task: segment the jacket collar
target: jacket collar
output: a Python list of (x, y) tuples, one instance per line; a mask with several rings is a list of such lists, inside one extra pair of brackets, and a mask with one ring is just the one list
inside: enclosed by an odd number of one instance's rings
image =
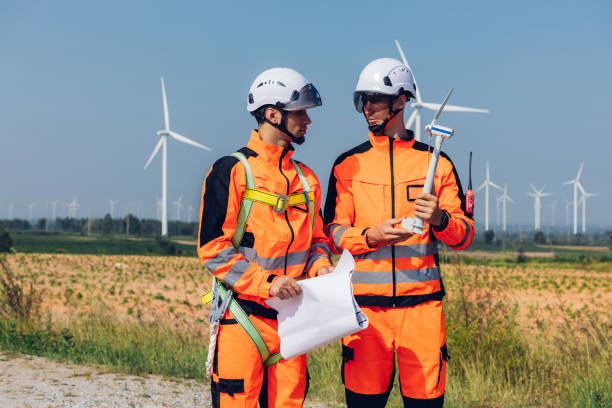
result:
[(257, 130), (253, 129), (247, 146), (250, 149), (256, 152), (260, 158), (268, 162), (273, 163), (276, 165), (282, 160), (284, 164), (288, 164), (290, 159), (293, 154), (294, 150), (293, 146), (290, 143), (287, 148), (283, 148), (282, 146), (274, 145), (264, 142), (260, 137)]
[[(377, 150), (388, 152), (391, 138), (387, 136), (383, 135), (379, 136), (375, 136), (371, 131), (368, 136), (373, 147)], [(410, 137), (407, 141), (402, 139), (398, 140), (393, 139), (393, 144), (394, 150), (399, 149), (405, 149), (407, 150), (412, 148), (415, 142), (414, 137)]]

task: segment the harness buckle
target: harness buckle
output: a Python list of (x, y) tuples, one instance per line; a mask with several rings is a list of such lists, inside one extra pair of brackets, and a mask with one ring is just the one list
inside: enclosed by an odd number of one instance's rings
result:
[(273, 208), (276, 213), (281, 214), (285, 212), (287, 207), (288, 201), (288, 195), (284, 194), (278, 194), (277, 196), (277, 200)]

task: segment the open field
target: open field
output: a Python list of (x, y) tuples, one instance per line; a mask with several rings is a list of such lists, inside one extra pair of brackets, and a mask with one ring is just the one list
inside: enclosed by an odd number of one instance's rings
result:
[[(603, 407), (612, 400), (612, 381), (607, 373), (611, 371), (610, 355), (612, 296), (612, 264), (608, 262), (542, 264), (529, 262), (497, 265), (467, 264), (455, 259), (442, 267), (445, 278), (448, 345), (452, 359), (449, 364), (448, 406), (504, 407), (517, 406), (583, 406), (581, 401)], [(8, 324), (5, 312), (0, 330), (0, 344), (5, 348), (89, 363), (101, 363), (119, 371), (138, 374), (151, 373), (204, 380), (203, 369), (208, 340), (207, 309), (201, 304), (200, 295), (210, 287), (210, 276), (195, 257), (44, 254), (12, 254), (3, 258), (25, 290), (31, 284), (41, 295), (40, 323)], [(340, 360), (338, 343), (316, 350), (309, 358), (312, 377), (310, 399), (340, 403), (344, 397), (339, 375)], [(395, 390), (388, 406), (400, 404)]]

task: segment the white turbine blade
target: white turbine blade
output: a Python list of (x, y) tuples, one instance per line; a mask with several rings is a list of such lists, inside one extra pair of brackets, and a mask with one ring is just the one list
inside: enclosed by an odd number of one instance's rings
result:
[(485, 182), (484, 182), (480, 185), (476, 191), (478, 192), (479, 191), (485, 187), (486, 187), (487, 183), (486, 179)]
[(577, 174), (576, 181), (578, 181), (581, 175), (582, 169), (583, 171), (584, 162), (582, 162), (580, 166)]
[(169, 117), (167, 101), (166, 92), (164, 81), (163, 77), (161, 77), (162, 94), (163, 98), (164, 117), (165, 123), (165, 129), (169, 131)]
[(489, 180), (489, 185), (502, 191), (504, 190), (499, 186), (493, 182)]
[(577, 184), (577, 185), (583, 196), (584, 194), (585, 196), (586, 192), (583, 187), (578, 181)]
[(572, 184), (576, 182), (576, 180), (569, 180), (571, 181), (567, 181), (562, 184), (565, 185)]
[(414, 109), (406, 123), (405, 128), (408, 129), (411, 127), (415, 120), (417, 115), (418, 115), (418, 110), (416, 109)]
[[(450, 112), (470, 112), (485, 113), (489, 113), (488, 109), (473, 108), (453, 105), (446, 105), (443, 111)], [(441, 105), (436, 103), (428, 103), (422, 102), (422, 106), (428, 109), (436, 111), (440, 108)]]
[(526, 193), (526, 195), (537, 198), (537, 195), (533, 193)]
[(208, 151), (213, 151), (208, 147), (200, 144), (190, 139), (175, 132), (171, 131), (167, 132), (175, 139), (181, 142), (195, 146)]
[(155, 156), (159, 150), (163, 143), (164, 137), (161, 137), (158, 142), (152, 154), (146, 163), (144, 167), (146, 170), (152, 160)]
[(417, 84), (415, 75), (413, 70), (408, 63), (406, 58), (400, 45), (397, 39), (396, 38), (395, 43), (404, 64), (405, 65), (409, 68), (413, 75), (413, 79), (415, 83), (416, 93), (416, 100), (417, 102), (421, 102), (422, 100), (419, 88)]
[(552, 193), (540, 193), (540, 196), (543, 197), (552, 195)]

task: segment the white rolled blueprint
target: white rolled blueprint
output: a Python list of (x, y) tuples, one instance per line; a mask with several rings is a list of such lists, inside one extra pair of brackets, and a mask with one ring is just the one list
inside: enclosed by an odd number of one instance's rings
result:
[(283, 358), (289, 359), (305, 353), (348, 335), (364, 329), (368, 326), (368, 320), (365, 314), (361, 311), (354, 298), (352, 289), (351, 278), (355, 265), (353, 256), (345, 249), (333, 273), (297, 282), (301, 286), (302, 292), (300, 296), (285, 300), (276, 297), (266, 300), (266, 304), (278, 311), (278, 331), (281, 343), (280, 352)]

